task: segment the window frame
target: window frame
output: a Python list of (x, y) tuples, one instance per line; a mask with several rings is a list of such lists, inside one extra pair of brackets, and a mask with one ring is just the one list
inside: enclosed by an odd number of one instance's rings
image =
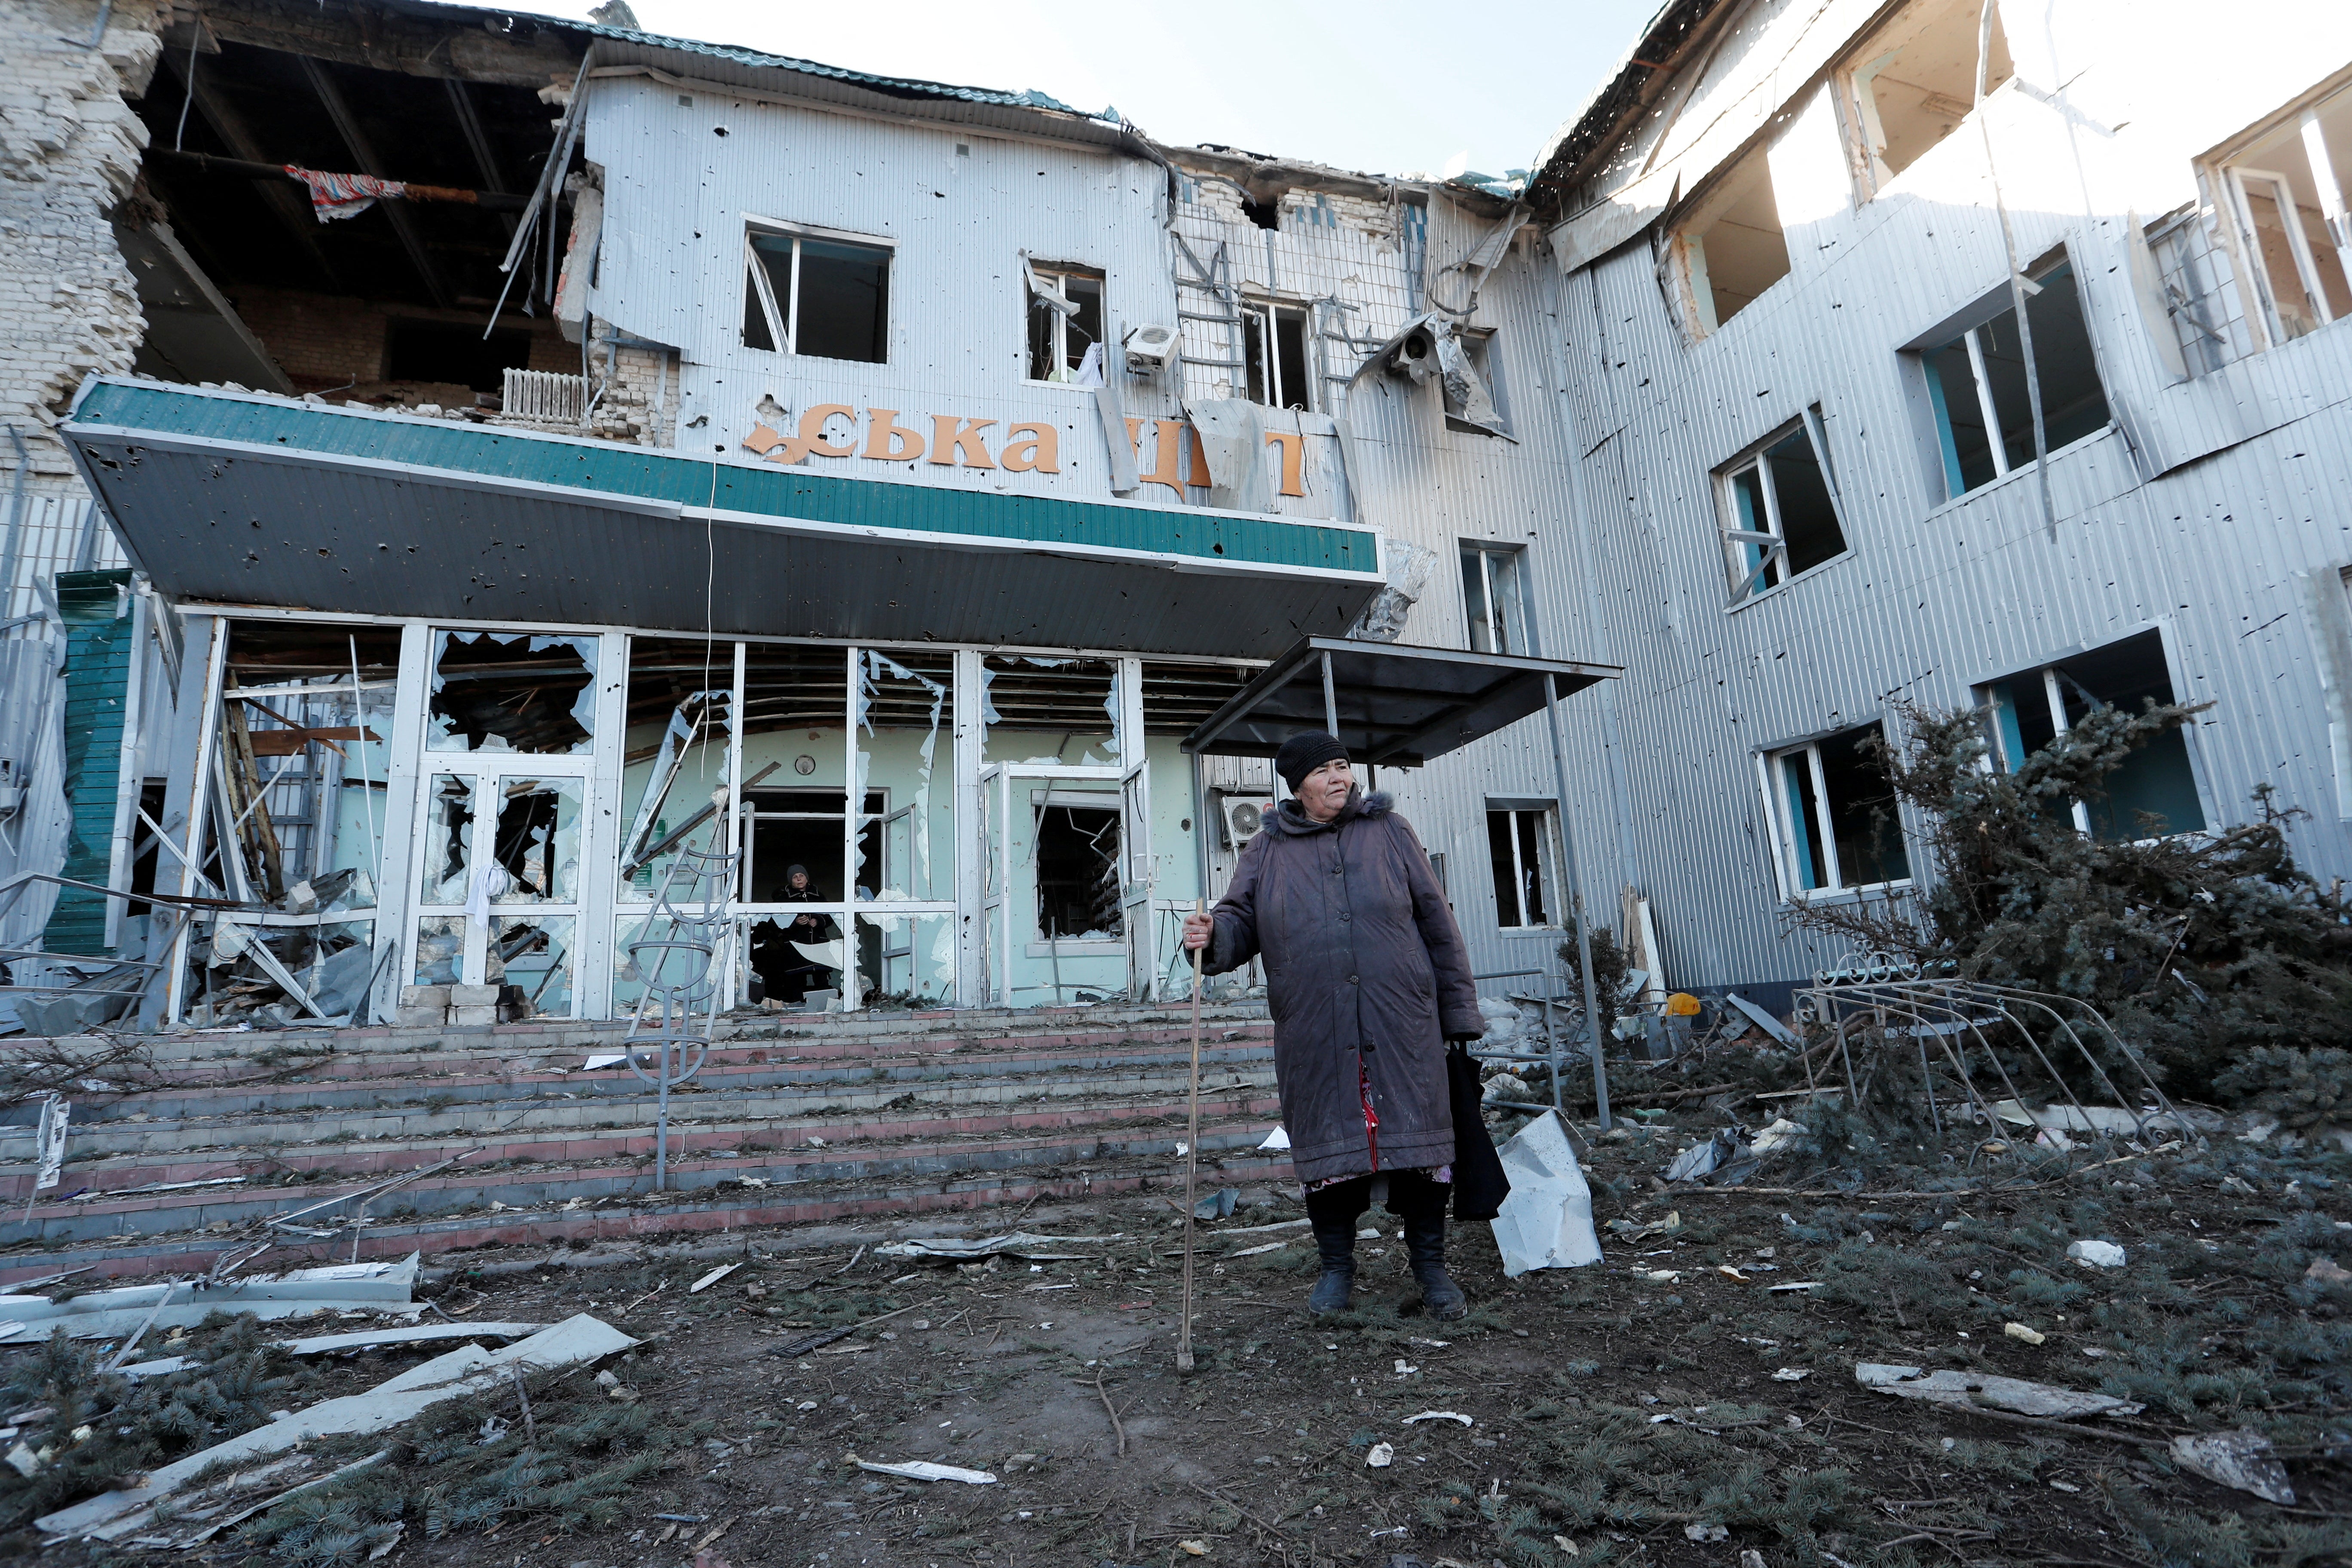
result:
[[(1022, 337), (1024, 370), (1024, 384), (1072, 386), (1076, 365), (1068, 351), (1068, 339), (1074, 325), (1073, 319), (1058, 310), (1047, 310), (1055, 359), (1067, 373), (1063, 380), (1034, 375), (1034, 365), (1030, 356), (1029, 331), (1032, 318), (1038, 312), (1037, 292), (1028, 279), (1059, 284), (1066, 300), (1068, 282), (1074, 279), (1091, 282), (1097, 288), (1097, 323), (1107, 325), (1109, 318), (1107, 270), (1076, 263), (1043, 262), (1029, 260), (1022, 289), (1024, 309)], [(1111, 351), (1104, 344), (1106, 360)]]
[(1284, 412), (1293, 412), (1291, 403), (1283, 398), (1279, 327), (1284, 316), (1296, 318), (1299, 324), (1302, 369), (1308, 384), (1302, 404), (1305, 413), (1325, 413), (1317, 369), (1316, 317), (1313, 302), (1266, 297), (1243, 298), (1238, 308), (1244, 337), (1243, 392), (1246, 399), (1248, 389), (1248, 338), (1254, 329), (1260, 332), (1270, 400), (1247, 399), (1262, 406)]
[[(2013, 477), (2034, 471), (2036, 460), (2011, 464), (1979, 331), (2018, 309), (2011, 289), (2004, 282), (1904, 350), (1917, 365), (1928, 403), (1928, 435), (1936, 449), (1936, 464), (1945, 492), (1940, 507), (1989, 491)], [(1971, 487), (1965, 484), (1948, 416), (1949, 392), (1933, 363), (1933, 356), (1958, 344), (1965, 344), (1978, 413), (1984, 423), (1987, 449), (1994, 468), (1993, 476)], [(2116, 402), (2084, 291), (2083, 268), (2074, 263), (2070, 245), (2061, 244), (2025, 268), (2027, 310), (2049, 279), (2063, 269), (2071, 277), (2095, 376), (2108, 416), (2099, 427), (2048, 449), (2049, 460), (2106, 434), (2116, 426)]]
[[(2352, 168), (2340, 168), (2326, 148), (2319, 116), (2332, 107), (2352, 108), (2352, 70), (2341, 70), (2258, 120), (2198, 161), (2217, 217), (2227, 216), (2218, 226), (2240, 292), (2241, 309), (2257, 339), (2255, 352), (2296, 341), (2285, 331), (2248, 201), (2246, 175), (2272, 183), (2291, 197), (2292, 186), (2278, 172), (2247, 161), (2268, 144), (2265, 156), (2274, 153), (2282, 132), (2294, 131), (2321, 199), (2322, 226), (2329, 232), (2343, 277), (2352, 286), (2352, 189), (2346, 184)], [(2309, 237), (2299, 221), (2284, 224), (2300, 286), (2318, 321), (2309, 335), (2352, 312), (2334, 310), (2314, 267)], [(2284, 203), (2286, 212), (2300, 212), (2293, 203)]]
[[(797, 347), (802, 242), (811, 240), (855, 246), (884, 252), (886, 285), (895, 275), (898, 242), (888, 237), (746, 215), (744, 218), (742, 253), (748, 287), (752, 289), (775, 347), (762, 351), (745, 342), (740, 345), (757, 352), (772, 352), (793, 357), (825, 358), (838, 363), (889, 363), (891, 321), (888, 296), (886, 292), (879, 326), (884, 356), (877, 360), (837, 360), (830, 356), (803, 355)], [(793, 240), (790, 292), (786, 301), (778, 301), (768, 270), (752, 242), (756, 235)]]
[[(1489, 869), (1495, 869), (1492, 845), (1495, 817), (1508, 818), (1506, 836), (1512, 850), (1512, 910), (1505, 910), (1497, 884), (1496, 915), (1497, 931), (1505, 932), (1540, 932), (1565, 930), (1557, 907), (1561, 904), (1562, 887), (1557, 871), (1560, 863), (1556, 833), (1557, 802), (1546, 797), (1514, 798), (1488, 797), (1485, 803)], [(1527, 872), (1521, 819), (1532, 819), (1537, 849), (1535, 871), (1541, 921), (1528, 920)], [(1517, 916), (1517, 920), (1506, 920), (1507, 913)]]
[[(1529, 579), (1528, 546), (1488, 540), (1466, 538), (1457, 541), (1457, 574), (1464, 573), (1468, 563), (1464, 558), (1475, 554), (1478, 559), (1481, 604), (1474, 605), (1468, 598), (1468, 583), (1465, 581), (1465, 640), (1471, 652), (1507, 657), (1538, 657)], [(1495, 637), (1496, 595), (1493, 557), (1507, 557), (1516, 562), (1517, 623), (1526, 647), (1517, 648), (1497, 646), (1479, 647), (1477, 628), (1483, 624), (1488, 628), (1489, 642), (1499, 643), (1504, 639)], [(1475, 612), (1483, 608), (1484, 619)]]
[[(1853, 531), (1829, 452), (1822, 407), (1817, 403), (1805, 405), (1797, 417), (1781, 425), (1716, 472), (1719, 529), (1731, 593), (1726, 609), (1736, 611), (1853, 554)], [(1825, 559), (1797, 572), (1787, 571), (1787, 540), (1780, 519), (1778, 486), (1771, 479), (1769, 454), (1800, 429), (1805, 433), (1824, 482), (1843, 548)], [(1765, 502), (1767, 532), (1740, 529), (1736, 485), (1741, 476), (1752, 470), (1762, 476), (1759, 488)], [(1781, 576), (1759, 587), (1758, 579), (1779, 562)], [(1744, 552), (1760, 548), (1760, 560), (1746, 564)]]
[[(2065, 734), (2075, 723), (2066, 712), (2065, 684), (2071, 682), (2088, 706), (2106, 705), (2064, 668), (2070, 660), (2095, 655), (2152, 633), (2156, 636), (2167, 688), (2177, 703), (2182, 686), (2169, 624), (2158, 622), (2006, 674), (1972, 681), (1970, 690), (1983, 717), (1987, 750), (1979, 765), (1989, 773), (2013, 773), (2024, 757), (2011, 752), (2012, 744), (2022, 749), (2022, 735), (2012, 740), (2013, 716), (2006, 719), (1998, 691), (2037, 681), (2054, 736)], [(2171, 828), (2154, 838), (2112, 839), (2105, 842), (2151, 844), (2166, 839), (2210, 836), (2216, 822), (2204, 762), (2199, 753), (2193, 722), (2178, 730), (2190, 792), (2201, 820), (2197, 826)], [(2068, 799), (2072, 826), (2086, 838), (2096, 837), (2089, 803), (2082, 797)]]
[[(1823, 743), (1871, 729), (1886, 738), (1884, 718), (1814, 735), (1806, 740), (1760, 748), (1755, 753), (1758, 780), (1772, 830), (1770, 840), (1774, 868), (1782, 902), (1791, 904), (1892, 893), (1918, 886), (1916, 869), (1906, 877), (1865, 883), (1848, 883), (1843, 879), (1821, 749)], [(1805, 782), (1811, 797), (1811, 820), (1807, 826), (1819, 848), (1824, 883), (1812, 889), (1801, 885), (1801, 865), (1810, 871), (1811, 844), (1801, 844), (1795, 835), (1795, 806), (1784, 771), (1790, 759), (1801, 756), (1805, 763)], [(1913, 858), (1899, 801), (1895, 807), (1894, 831), (1902, 838), (1906, 867)]]

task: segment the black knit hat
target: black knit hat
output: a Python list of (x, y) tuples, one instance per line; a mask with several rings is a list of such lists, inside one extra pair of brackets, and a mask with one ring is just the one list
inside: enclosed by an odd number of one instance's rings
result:
[(1307, 775), (1328, 762), (1347, 759), (1347, 750), (1336, 737), (1325, 731), (1304, 731), (1292, 736), (1282, 744), (1275, 756), (1275, 768), (1290, 792), (1295, 795)]

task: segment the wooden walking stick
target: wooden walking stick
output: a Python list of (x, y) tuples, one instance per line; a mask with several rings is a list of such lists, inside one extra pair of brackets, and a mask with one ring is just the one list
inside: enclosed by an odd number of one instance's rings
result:
[[(1201, 1026), (1202, 949), (1193, 949), (1191, 1001), (1192, 1057), (1185, 1197), (1183, 1213), (1184, 1242), (1181, 1306), (1176, 1362), (1180, 1372), (1193, 1371), (1194, 1362), (1191, 1342), (1193, 1279), (1194, 1214), (1200, 1117), (1199, 1093), (1202, 1029)], [(1194, 915), (1202, 913), (1202, 900), (1195, 899)]]

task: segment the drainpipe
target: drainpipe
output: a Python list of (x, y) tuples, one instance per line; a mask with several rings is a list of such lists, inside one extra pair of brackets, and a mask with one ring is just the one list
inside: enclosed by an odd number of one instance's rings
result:
[(11, 500), (5, 553), (0, 553), (0, 619), (13, 615), (15, 582), (20, 553), (26, 500), (25, 489), (30, 462), (28, 450), (17, 426), (12, 422), (6, 427), (8, 437), (16, 451), (16, 467), (11, 489)]

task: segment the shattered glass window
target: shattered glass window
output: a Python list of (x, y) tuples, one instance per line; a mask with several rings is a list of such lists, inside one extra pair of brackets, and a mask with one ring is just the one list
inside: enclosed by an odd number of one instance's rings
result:
[(865, 1007), (887, 1010), (938, 1008), (952, 1005), (956, 968), (956, 918), (949, 915), (861, 914), (856, 919), (859, 935), (858, 969)]
[(987, 760), (1042, 765), (1110, 766), (1120, 761), (1116, 737), (1118, 666), (1111, 660), (991, 654), (983, 661), (982, 712)]
[(534, 1016), (568, 1016), (572, 1013), (574, 916), (541, 916), (499, 918), (487, 954), (486, 983), (517, 988)]
[[(2034, 440), (2025, 351), (2009, 289), (2004, 288), (1986, 302), (2000, 304), (1957, 339), (1922, 351), (1923, 369), (1941, 444), (1948, 495), (1955, 498), (2034, 462)], [(2032, 337), (2032, 368), (2041, 390), (2046, 446), (2051, 452), (2105, 429), (2111, 419), (2075, 278), (2063, 256), (2036, 268), (2026, 312)]]
[(460, 983), (465, 944), (466, 921), (464, 915), (423, 918), (417, 923), (411, 984), (453, 984)]
[(458, 905), (467, 901), (471, 879), (477, 783), (469, 777), (449, 774), (436, 775), (426, 795), (424, 828), (425, 845), (419, 884), (419, 900), (426, 904)]
[(954, 888), (952, 655), (932, 650), (860, 649), (856, 710), (856, 786), (867, 803), (855, 850), (857, 897), (883, 901), (953, 900)]
[(492, 856), (509, 876), (508, 889), (496, 897), (499, 903), (570, 903), (579, 897), (581, 807), (583, 781), (573, 779), (507, 779), (499, 780)]
[(486, 632), (436, 631), (428, 711), (428, 749), (436, 752), (514, 752), (552, 754), (585, 754), (593, 745), (597, 638)]

